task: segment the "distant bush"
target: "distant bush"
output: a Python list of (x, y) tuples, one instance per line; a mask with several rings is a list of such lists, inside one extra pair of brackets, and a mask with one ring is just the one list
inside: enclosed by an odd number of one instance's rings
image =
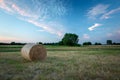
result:
[(90, 42), (84, 42), (83, 45), (92, 45), (92, 43)]
[(97, 43), (96, 41), (95, 45), (103, 45), (101, 43)]
[(0, 45), (10, 45), (10, 43), (4, 43), (0, 42)]
[(1, 41), (0, 45), (25, 45), (27, 43), (18, 43), (14, 42), (8, 43), (2, 43)]
[(58, 42), (59, 45), (63, 45), (63, 42), (61, 41)]
[(25, 45), (27, 43), (21, 43), (11, 42), (10, 45)]
[(120, 45), (120, 43), (117, 43), (113, 42), (113, 45)]
[(13, 45), (17, 44), (14, 42), (9, 43), (12, 45)]
[(44, 43), (44, 45), (59, 45), (59, 43)]
[(44, 44), (42, 42), (38, 42), (38, 44)]
[(77, 44), (74, 46), (79, 46), (77, 47), (81, 46), (81, 44)]

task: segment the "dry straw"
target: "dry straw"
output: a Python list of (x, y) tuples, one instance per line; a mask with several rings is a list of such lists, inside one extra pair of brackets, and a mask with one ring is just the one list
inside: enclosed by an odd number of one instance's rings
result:
[(21, 53), (24, 58), (31, 61), (38, 60), (45, 60), (47, 55), (46, 49), (42, 46), (44, 45), (34, 44), (27, 44), (24, 46), (23, 47), (21, 50)]

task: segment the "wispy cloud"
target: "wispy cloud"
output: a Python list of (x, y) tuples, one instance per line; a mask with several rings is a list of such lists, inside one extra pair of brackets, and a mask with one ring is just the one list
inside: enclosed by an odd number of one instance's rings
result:
[(89, 18), (95, 19), (96, 17), (107, 12), (107, 8), (110, 7), (108, 5), (100, 4), (96, 5), (96, 6), (91, 8), (88, 12), (87, 14)]
[(101, 19), (107, 19), (111, 17), (109, 16), (115, 13), (120, 12), (120, 7), (118, 8), (117, 8), (105, 13), (105, 14), (102, 15)]
[[(24, 2), (21, 7), (21, 5), (20, 5), (18, 1), (1, 0), (0, 0), (0, 8), (5, 11), (9, 13), (10, 14), (15, 15), (19, 18), (17, 19), (21, 19), (30, 23), (36, 26), (41, 28), (47, 32), (52, 33), (50, 34), (55, 34), (59, 36), (62, 36), (64, 34), (64, 30), (63, 25), (59, 22), (56, 23), (55, 21), (57, 16), (61, 16), (65, 14), (66, 12), (66, 8), (63, 3), (62, 1), (54, 0), (49, 1), (45, 0), (41, 1), (43, 0), (33, 0), (29, 1), (33, 3), (30, 4), (34, 7), (32, 7)], [(22, 4), (22, 1), (21, 2)]]
[[(27, 22), (34, 24), (36, 26), (41, 28), (50, 33), (55, 34), (59, 36), (62, 36), (63, 32), (59, 29), (60, 30), (56, 29), (50, 27), (52, 26), (53, 27), (55, 26), (51, 24), (46, 24), (42, 23), (32, 20), (27, 20)], [(58, 25), (59, 25), (59, 24), (58, 23)]]
[(0, 8), (5, 10), (9, 12), (13, 12), (13, 11), (8, 4), (7, 6), (4, 0), (0, 0)]
[(83, 38), (85, 39), (89, 39), (91, 37), (87, 34), (83, 34)]
[(33, 18), (37, 18), (39, 16), (31, 14), (17, 6), (16, 4), (12, 4), (12, 9), (20, 15), (26, 17)]
[(109, 6), (110, 5), (101, 4), (99, 4), (93, 7), (89, 10), (88, 11), (87, 15), (88, 15), (89, 18), (94, 19), (98, 18), (99, 19), (106, 19), (110, 18), (112, 14), (114, 14), (118, 12), (120, 12), (120, 7), (116, 8), (117, 9), (108, 10)]
[[(54, 15), (60, 16), (66, 14), (66, 10), (67, 12), (65, 5), (64, 0), (49, 0), (51, 1), (45, 0), (40, 0), (42, 1), (38, 0), (32, 0), (33, 5), (35, 5), (35, 8), (39, 10), (36, 11), (41, 12), (42, 10), (43, 13), (51, 16), (56, 16)], [(51, 13), (51, 14), (50, 15), (50, 13)]]
[(98, 27), (102, 25), (103, 24), (95, 23), (94, 25), (88, 28), (90, 31), (91, 31)]

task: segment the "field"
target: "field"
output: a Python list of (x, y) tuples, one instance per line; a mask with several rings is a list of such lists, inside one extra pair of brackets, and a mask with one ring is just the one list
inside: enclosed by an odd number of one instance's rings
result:
[(100, 46), (87, 46), (75, 47), (57, 46), (45, 46), (47, 50), (47, 59), (44, 61), (37, 61), (31, 62), (24, 59), (20, 54), (20, 50), (22, 46), (23, 45), (0, 45), (0, 80), (120, 80), (120, 46), (114, 46), (116, 45), (108, 46), (104, 45)]

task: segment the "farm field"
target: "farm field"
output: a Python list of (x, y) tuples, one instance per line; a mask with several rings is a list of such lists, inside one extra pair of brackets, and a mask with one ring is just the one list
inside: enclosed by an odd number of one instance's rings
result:
[(76, 47), (58, 46), (45, 46), (47, 50), (47, 59), (44, 61), (37, 61), (31, 62), (26, 60), (21, 56), (20, 51), (23, 45), (0, 45), (0, 80), (120, 80), (120, 45), (115, 45), (107, 46), (109, 45), (93, 46), (86, 46)]

